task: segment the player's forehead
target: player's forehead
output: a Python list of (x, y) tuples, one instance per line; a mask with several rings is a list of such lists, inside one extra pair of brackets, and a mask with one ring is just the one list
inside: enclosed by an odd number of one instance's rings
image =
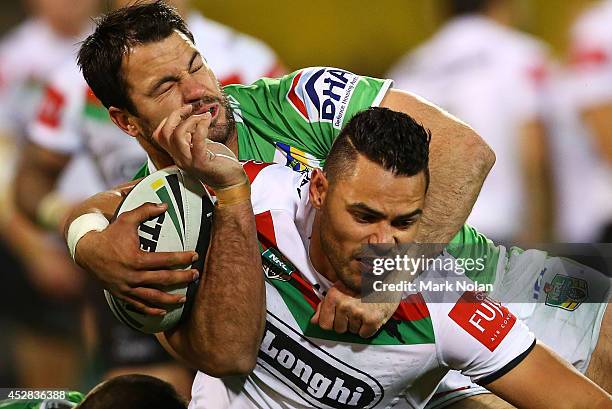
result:
[(131, 88), (136, 89), (141, 89), (145, 88), (153, 82), (162, 77), (175, 75), (185, 68), (194, 55), (199, 53), (189, 38), (184, 34), (175, 30), (171, 35), (161, 40), (133, 46), (129, 50), (124, 56), (122, 64), (122, 68), (126, 79)]
[(346, 177), (337, 178), (334, 182), (334, 189), (338, 193), (337, 197), (344, 201), (345, 207), (358, 209), (364, 206), (390, 216), (408, 213), (420, 207), (425, 195), (426, 180), (423, 172), (413, 176), (398, 176), (379, 165), (360, 156), (355, 163), (353, 174)]

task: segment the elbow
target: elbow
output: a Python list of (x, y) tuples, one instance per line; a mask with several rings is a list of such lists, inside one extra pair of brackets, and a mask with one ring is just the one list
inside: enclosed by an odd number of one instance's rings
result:
[(197, 369), (213, 377), (219, 378), (231, 376), (241, 376), (250, 374), (254, 370), (257, 359), (256, 355), (244, 354), (241, 356), (237, 356), (226, 351), (225, 353), (214, 356), (209, 355), (204, 359), (200, 359), (197, 365)]
[(489, 173), (496, 161), (496, 155), (490, 146), (472, 129), (466, 126), (468, 135), (465, 139), (465, 148), (468, 152), (467, 158), (470, 158), (470, 162), (474, 164), (474, 172), (482, 177), (483, 180)]

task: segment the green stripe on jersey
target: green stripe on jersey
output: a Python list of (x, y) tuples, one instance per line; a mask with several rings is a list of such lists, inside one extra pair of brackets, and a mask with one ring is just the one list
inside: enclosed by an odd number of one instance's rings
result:
[(350, 333), (340, 334), (322, 329), (317, 325), (310, 324), (310, 320), (315, 312), (311, 305), (307, 302), (302, 293), (289, 282), (277, 280), (268, 280), (277, 290), (305, 336), (315, 338), (347, 343), (375, 345), (400, 345), (431, 344), (436, 342), (430, 317), (412, 321), (406, 321), (390, 320), (376, 336), (366, 339)]

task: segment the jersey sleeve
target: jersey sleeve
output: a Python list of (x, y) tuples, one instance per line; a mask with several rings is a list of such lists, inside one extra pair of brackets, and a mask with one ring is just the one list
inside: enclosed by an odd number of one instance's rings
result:
[[(280, 143), (289, 145), (309, 153), (321, 159), (326, 157), (334, 140), (345, 123), (356, 113), (371, 106), (378, 106), (392, 84), (392, 80), (383, 80), (357, 75), (341, 69), (326, 67), (311, 67), (294, 72), (278, 79), (262, 78), (248, 87), (230, 86), (225, 88), (239, 105), (235, 112), (241, 118), (262, 138), (271, 140), (261, 140), (261, 144)], [(247, 147), (245, 154), (259, 149), (248, 144), (258, 144), (257, 138), (250, 138), (241, 145)]]
[(443, 366), (460, 371), (478, 384), (485, 385), (499, 378), (519, 364), (529, 353), (535, 344), (535, 338), (524, 323), (519, 320), (503, 305), (490, 299), (483, 293), (465, 291), (455, 303), (432, 303), (427, 305), (431, 312), (436, 341), (436, 351), (439, 362)]
[(28, 136), (31, 141), (47, 149), (64, 154), (73, 154), (78, 152), (82, 147), (81, 135), (78, 128), (82, 125), (82, 117), (85, 107), (86, 87), (79, 81), (71, 81), (69, 76), (64, 76), (62, 71), (58, 71), (46, 86), (34, 120), (28, 127)]

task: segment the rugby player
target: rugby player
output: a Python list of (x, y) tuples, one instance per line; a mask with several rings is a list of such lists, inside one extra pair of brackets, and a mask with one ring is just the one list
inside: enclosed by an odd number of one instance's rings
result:
[[(367, 107), (379, 105), (410, 113), (432, 131), (431, 185), (420, 239), (426, 242), (448, 242), (461, 226), (494, 159), (493, 153), (471, 128), (414, 95), (390, 88), (391, 82), (356, 75), (343, 70), (323, 67), (303, 69), (279, 79), (261, 79), (249, 87), (229, 86), (220, 89), (214, 74), (191, 41), (191, 35), (180, 17), (161, 2), (115, 10), (100, 21), (97, 31), (82, 45), (79, 60), (85, 77), (94, 93), (108, 109), (113, 122), (129, 135), (136, 138), (148, 154), (149, 162), (140, 175), (146, 174), (149, 168), (160, 168), (173, 164), (172, 160), (152, 137), (154, 131), (167, 141), (191, 130), (204, 112), (211, 111), (209, 139), (226, 144), (238, 158), (281, 162), (298, 170), (317, 166), (322, 163), (342, 125), (355, 113)], [(147, 304), (179, 302), (178, 298), (153, 290), (143, 292), (139, 283), (145, 271), (165, 268), (171, 260), (137, 251), (134, 239), (135, 226), (150, 213), (141, 209), (134, 212), (129, 224), (121, 222), (116, 228), (128, 233), (116, 237), (109, 231), (87, 234), (76, 245), (76, 260), (103, 282), (106, 287), (134, 303), (137, 308), (150, 313), (163, 313)], [(81, 206), (81, 211), (101, 206), (110, 216), (116, 203), (104, 207), (105, 200), (115, 197), (109, 193)], [(189, 281), (191, 274), (162, 273), (151, 284)], [(108, 238), (119, 246), (106, 247), (95, 238)], [(189, 260), (190, 255), (176, 253), (171, 257)], [(134, 255), (141, 258), (138, 268), (133, 261)], [(129, 244), (121, 241), (131, 236)]]
[[(128, 137), (110, 121), (107, 111), (89, 89), (76, 63), (74, 56), (70, 54), (70, 58), (55, 71), (47, 85), (45, 95), (38, 109), (39, 113), (28, 129), (28, 141), (21, 156), (19, 169), (15, 176), (16, 204), (31, 220), (49, 228), (57, 228), (70, 206), (54, 190), (61, 175), (74, 158), (85, 153), (91, 157), (101, 184), (95, 191), (110, 188), (131, 178), (146, 159), (146, 154), (135, 139)], [(89, 297), (95, 309), (99, 347), (99, 358), (107, 378), (123, 373), (146, 373), (170, 380), (184, 396), (188, 396), (194, 373), (187, 371), (166, 354), (154, 337), (140, 334), (127, 328), (113, 318), (102, 294), (97, 291)], [(184, 17), (197, 42), (207, 44), (207, 61), (214, 69), (221, 84), (249, 83), (261, 77), (282, 75), (282, 65), (272, 51), (261, 42), (208, 19), (189, 7), (189, 0), (175, 0), (171, 2)], [(117, 9), (131, 2), (123, 0), (113, 2)], [(88, 196), (83, 194), (78, 199)]]
[[(337, 130), (317, 116), (317, 109), (327, 102), (327, 108), (336, 108), (333, 99), (327, 98), (324, 92), (316, 87), (308, 89), (305, 83), (300, 84), (299, 79), (303, 76), (311, 78), (316, 74), (318, 79), (330, 81), (339, 76), (344, 79), (351, 74), (338, 70), (334, 70), (335, 78), (324, 69), (302, 70), (278, 81), (261, 81), (252, 88), (256, 92), (230, 87), (225, 90), (231, 92), (235, 107), (240, 108), (234, 111), (239, 121), (236, 125), (239, 134), (233, 136), (239, 140), (232, 140), (230, 144), (242, 159), (253, 157), (269, 160), (275, 159), (299, 169), (309, 165), (314, 165), (318, 159), (323, 159), (326, 153), (325, 149), (337, 134)], [(429, 193), (435, 192), (436, 180), (440, 183), (449, 182), (452, 168), (445, 169), (444, 164), (439, 164), (440, 168), (436, 169), (435, 163), (436, 155), (452, 153), (445, 149), (435, 149), (436, 144), (445, 142), (443, 134), (445, 128), (451, 134), (463, 134), (469, 138), (475, 137), (470, 130), (455, 122), (429, 106), (421, 103), (404, 94), (403, 99), (407, 106), (411, 110), (425, 122), (431, 121), (431, 127), (434, 131), (432, 137), (432, 145), (434, 149), (432, 153), (432, 188)], [(106, 274), (115, 275), (119, 272), (126, 272), (135, 277), (139, 274), (132, 266), (125, 255), (130, 245), (135, 247), (135, 227), (139, 220), (145, 218), (150, 213), (142, 212), (139, 216), (129, 222), (115, 223), (111, 224), (113, 232), (92, 233), (85, 235), (103, 239), (110, 236), (113, 243), (118, 243), (122, 239), (132, 236), (133, 240), (127, 245), (112, 248), (106, 253), (99, 253), (103, 257), (113, 253), (123, 262), (118, 266), (112, 256), (99, 264), (89, 264), (90, 268), (102, 276)], [(172, 62), (166, 61), (166, 68), (170, 73), (177, 72), (182, 74), (182, 78), (170, 77), (168, 86), (171, 97), (165, 96), (165, 101), (171, 98), (176, 106), (193, 101), (193, 94), (199, 95), (210, 91), (196, 86), (203, 80), (195, 73), (184, 72), (184, 67), (172, 66)], [(170, 161), (156, 153), (147, 142), (154, 127), (149, 125), (148, 130), (141, 135), (136, 126), (143, 122), (133, 115), (128, 116), (132, 123), (121, 122), (120, 110), (114, 110), (115, 119), (127, 132), (144, 140), (144, 145), (149, 147), (148, 151), (152, 152), (150, 166), (163, 166)], [(189, 106), (182, 112), (173, 112), (158, 133), (165, 134), (165, 138), (174, 138), (176, 125), (181, 122), (180, 115), (188, 116)], [(308, 91), (318, 92), (317, 96), (321, 106), (313, 106), (310, 100), (305, 101), (309, 104), (304, 106), (306, 119), (300, 116), (295, 119), (298, 108), (287, 97), (291, 95), (295, 104), (303, 103)], [(358, 87), (349, 96), (356, 112), (359, 108), (357, 97), (363, 97), (366, 78), (356, 80)], [(370, 326), (366, 332), (375, 332), (380, 322), (387, 319), (376, 314), (373, 321), (371, 316), (362, 316), (362, 326)], [(466, 163), (451, 157), (448, 163), (456, 163), (459, 180), (465, 178)], [(443, 241), (430, 233), (434, 230), (425, 223), (421, 233), (425, 237), (422, 241)], [(157, 123), (156, 116), (163, 117), (164, 113), (149, 111), (145, 114), (139, 113), (142, 118), (147, 118), (150, 123)], [(441, 206), (436, 209), (439, 211), (453, 208), (454, 204), (445, 201), (444, 196), (438, 191), (437, 201), (447, 204), (445, 209)], [(92, 256), (88, 261), (85, 257), (84, 264), (96, 261), (95, 248), (90, 247), (89, 251), (84, 251), (83, 256)], [(488, 165), (482, 163), (475, 168), (467, 169), (468, 174), (476, 178), (483, 176), (476, 171)], [(130, 92), (139, 98), (139, 103), (149, 103), (149, 108), (153, 106), (149, 101), (153, 98), (139, 93)], [(190, 45), (185, 51), (186, 57), (183, 65), (187, 66), (194, 55)], [(116, 196), (111, 194), (98, 197), (107, 203), (116, 202)], [(89, 202), (80, 209), (87, 212), (94, 205), (99, 206), (104, 203)], [(458, 152), (475, 152), (461, 145), (457, 145)], [(102, 248), (107, 244), (93, 240), (90, 245)], [(111, 215), (117, 204), (106, 207), (106, 213)], [(145, 68), (149, 66), (134, 62), (134, 58), (130, 58), (133, 65)], [(122, 105), (120, 100), (113, 102), (107, 102), (107, 106)], [(441, 214), (440, 219), (448, 223), (448, 215)], [(134, 81), (140, 80), (143, 75), (131, 75)], [(178, 133), (187, 131), (184, 126), (176, 129)], [(164, 48), (166, 53), (170, 47), (163, 47), (156, 50), (159, 54)], [(146, 44), (134, 47), (141, 50), (147, 48)], [(113, 71), (109, 69), (103, 72), (102, 78)], [(480, 151), (485, 157), (489, 154), (486, 149)], [(315, 85), (321, 85), (322, 81), (311, 81)], [(131, 251), (141, 257), (147, 258), (146, 255)], [(449, 175), (449, 179), (438, 178), (442, 175)], [(278, 104), (268, 111), (269, 104)], [(455, 187), (445, 193), (457, 192)], [(390, 91), (390, 95), (398, 95), (397, 91)], [(80, 240), (78, 248), (82, 248), (84, 242)], [(311, 109), (312, 119), (309, 115), (306, 108)], [(257, 104), (250, 101), (245, 97), (251, 97)], [(458, 142), (466, 139), (459, 138), (452, 141)], [(285, 113), (284, 117), (279, 117), (279, 112)], [(273, 141), (283, 138), (278, 144)], [(171, 110), (165, 107), (166, 114)], [(96, 61), (93, 57), (87, 61)], [(298, 146), (289, 147), (291, 143)], [(115, 250), (120, 247), (123, 252)], [(120, 236), (118, 232), (126, 232)], [(450, 230), (444, 230), (448, 235)], [(394, 100), (390, 97), (387, 102)], [(162, 77), (161, 73), (154, 73)], [(343, 89), (336, 88), (337, 92)], [(427, 205), (424, 212), (427, 214)], [(371, 325), (370, 321), (377, 323)]]
[[(417, 235), (428, 182), (428, 135), (425, 129), (404, 114), (381, 108), (371, 108), (353, 116), (335, 141), (323, 171), (295, 173), (282, 166), (248, 161), (244, 166), (253, 187), (251, 196), (266, 275), (267, 319), (256, 367), (247, 378), (224, 378), (230, 407), (412, 407), (422, 407), (449, 368), (456, 369), (516, 406), (526, 408), (603, 408), (612, 405), (612, 397), (537, 341), (528, 328), (501, 304), (462, 290), (446, 292), (444, 301), (436, 301), (434, 292), (414, 292), (404, 298), (390, 321), (374, 336), (366, 339), (353, 335), (362, 323), (353, 319), (333, 323), (337, 332), (322, 329), (312, 323), (322, 312), (321, 300), (336, 282), (357, 294), (361, 289), (363, 244), (411, 243)], [(188, 361), (190, 352), (183, 349), (184, 327), (166, 332), (168, 347)], [(198, 384), (205, 376), (199, 373), (194, 384), (193, 409), (205, 404), (205, 387), (200, 397)], [(176, 163), (183, 163), (190, 153), (176, 149), (171, 153)], [(416, 279), (439, 281), (436, 270), (427, 270)], [(206, 314), (206, 310), (194, 309), (192, 314)], [(487, 319), (473, 319), (485, 312)]]

